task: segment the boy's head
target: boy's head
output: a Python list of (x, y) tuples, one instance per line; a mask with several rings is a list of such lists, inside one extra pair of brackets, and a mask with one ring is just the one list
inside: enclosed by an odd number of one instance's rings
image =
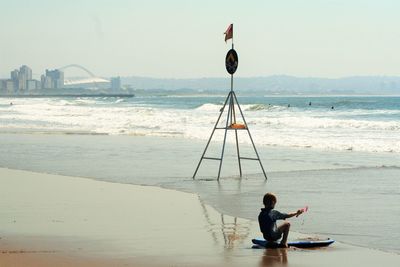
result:
[(275, 195), (271, 193), (266, 193), (263, 198), (263, 203), (266, 209), (267, 208), (272, 208), (272, 209), (274, 208), (277, 201), (277, 199)]

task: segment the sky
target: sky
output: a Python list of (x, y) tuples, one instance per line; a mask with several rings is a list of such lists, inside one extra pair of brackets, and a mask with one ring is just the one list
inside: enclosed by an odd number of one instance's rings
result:
[[(80, 64), (99, 76), (142, 76), (160, 78), (183, 78), (224, 77), (228, 75), (224, 65), (225, 56), (231, 45), (230, 41), (225, 43), (223, 34), (230, 23), (234, 23), (234, 44), (239, 57), (239, 66), (235, 75), (242, 77), (253, 77), (275, 75), (290, 75), (304, 77), (320, 77), (335, 78), (347, 76), (370, 75), (400, 76), (400, 19), (399, 15), (400, 1), (390, 0), (251, 0), (244, 1), (206, 0), (170, 0), (166, 1), (144, 0), (78, 0), (63, 1), (57, 0), (0, 0), (0, 78), (8, 78), (11, 70), (25, 64), (31, 67), (36, 78), (47, 69), (57, 68), (71, 64)], [(66, 70), (66, 76), (79, 76), (79, 70)]]

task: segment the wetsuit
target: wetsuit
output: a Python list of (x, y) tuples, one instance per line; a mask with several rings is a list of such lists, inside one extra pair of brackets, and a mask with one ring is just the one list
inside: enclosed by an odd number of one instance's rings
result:
[(285, 213), (282, 213), (276, 210), (272, 209), (263, 208), (260, 213), (258, 217), (259, 224), (261, 232), (262, 232), (265, 239), (269, 241), (276, 241), (280, 239), (283, 233), (279, 231), (277, 227), (276, 222), (278, 220), (283, 220), (289, 217), (289, 215)]

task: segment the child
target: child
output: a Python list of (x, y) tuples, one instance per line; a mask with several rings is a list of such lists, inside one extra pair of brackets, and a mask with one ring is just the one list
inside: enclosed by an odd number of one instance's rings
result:
[(304, 212), (303, 210), (299, 210), (295, 212), (287, 214), (286, 213), (282, 213), (274, 209), (277, 199), (275, 195), (271, 193), (264, 194), (263, 203), (265, 207), (261, 211), (258, 218), (260, 229), (263, 234), (264, 239), (271, 242), (275, 242), (281, 238), (283, 233), (283, 237), (280, 243), (280, 247), (287, 248), (287, 240), (289, 232), (290, 226), (290, 222), (285, 222), (278, 227), (277, 228), (276, 221), (279, 220), (284, 220), (290, 218), (294, 216), (298, 216)]

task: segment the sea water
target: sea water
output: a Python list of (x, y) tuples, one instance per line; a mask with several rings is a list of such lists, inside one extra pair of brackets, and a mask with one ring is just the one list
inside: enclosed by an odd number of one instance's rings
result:
[[(130, 98), (36, 98), (0, 99), (0, 129), (19, 129), (32, 131), (77, 132), (99, 134), (156, 136), (169, 136), (207, 140), (225, 100), (225, 96), (189, 96), (185, 97), (169, 96), (143, 96)], [(259, 145), (266, 145), (292, 147), (308, 147), (329, 150), (349, 150), (379, 152), (400, 152), (400, 97), (296, 97), (242, 96), (238, 96), (247, 123)], [(237, 109), (237, 121), (244, 123)], [(222, 115), (221, 124), (225, 123), (226, 117)], [(239, 141), (249, 143), (249, 140), (244, 139)]]
[[(268, 181), (263, 178), (258, 162), (242, 162), (244, 177), (239, 179), (236, 151), (230, 136), (222, 171), (222, 178), (218, 183), (215, 179), (219, 165), (214, 162), (203, 162), (196, 180), (192, 180), (193, 173), (225, 99), (225, 96), (177, 96), (121, 98), (52, 98), (34, 99), (28, 98), (0, 99), (0, 166), (11, 168), (89, 177), (113, 182), (160, 186), (199, 194), (203, 201), (214, 206), (224, 214), (256, 220), (264, 193), (270, 191), (275, 192), (279, 198), (277, 208), (283, 211), (292, 211), (307, 205), (311, 209), (300, 218), (291, 220), (293, 230), (312, 234), (318, 234), (345, 242), (399, 253), (400, 222), (400, 148), (400, 97), (299, 97), (237, 96), (268, 176)], [(220, 156), (222, 134), (217, 134), (210, 147), (209, 155)], [(244, 133), (239, 138), (243, 155), (255, 156)], [(220, 124), (226, 123), (224, 115)]]

